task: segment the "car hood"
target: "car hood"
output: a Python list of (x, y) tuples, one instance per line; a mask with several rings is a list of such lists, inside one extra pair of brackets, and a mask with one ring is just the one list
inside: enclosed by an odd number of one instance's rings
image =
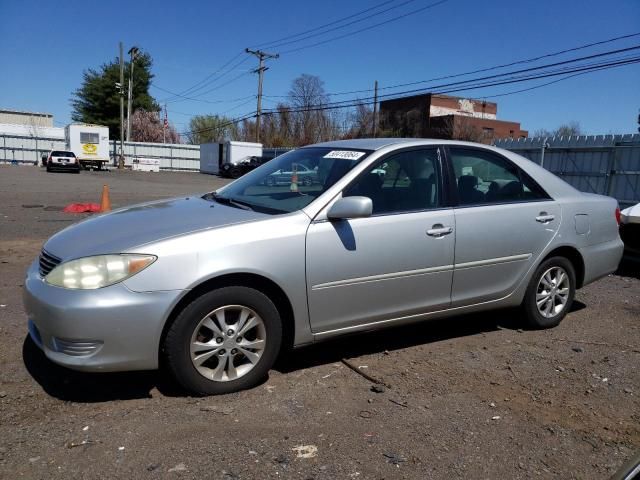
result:
[(43, 247), (47, 252), (64, 260), (100, 254), (126, 252), (148, 243), (193, 232), (261, 219), (270, 217), (265, 214), (237, 208), (206, 200), (197, 196), (150, 202), (120, 209), (103, 215), (93, 217), (64, 229), (49, 239)]

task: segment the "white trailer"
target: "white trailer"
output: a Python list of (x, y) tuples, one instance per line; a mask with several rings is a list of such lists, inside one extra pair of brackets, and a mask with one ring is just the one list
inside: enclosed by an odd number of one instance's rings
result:
[(228, 141), (221, 143), (216, 143), (202, 144), (200, 147), (200, 172), (210, 174), (219, 174), (221, 166), (225, 163), (237, 164), (251, 156), (261, 157), (263, 153), (263, 147), (261, 143), (257, 143), (233, 141)]
[(132, 171), (156, 172), (160, 172), (160, 159), (148, 158), (138, 157), (134, 157), (132, 161)]
[(95, 168), (100, 169), (110, 161), (109, 154), (109, 128), (105, 126), (77, 123), (67, 125), (65, 129), (66, 148), (75, 154), (84, 169)]

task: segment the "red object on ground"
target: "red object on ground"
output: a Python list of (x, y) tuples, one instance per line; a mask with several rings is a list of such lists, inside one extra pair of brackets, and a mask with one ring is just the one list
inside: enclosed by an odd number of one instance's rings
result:
[(66, 206), (63, 210), (63, 212), (70, 213), (83, 213), (87, 212), (92, 213), (100, 212), (101, 207), (97, 204), (93, 203), (88, 203), (84, 204), (78, 203), (73, 203), (75, 204), (70, 204)]

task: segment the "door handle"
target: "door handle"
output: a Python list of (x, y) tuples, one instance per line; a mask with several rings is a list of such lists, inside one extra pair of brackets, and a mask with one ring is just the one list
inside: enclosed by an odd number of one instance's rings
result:
[(539, 216), (536, 217), (536, 221), (542, 223), (548, 223), (554, 220), (555, 216), (546, 212), (542, 211), (544, 212), (540, 212)]
[(431, 229), (427, 230), (427, 235), (434, 237), (441, 237), (445, 235), (447, 235), (453, 232), (453, 227), (449, 226), (444, 226), (441, 224), (434, 224)]

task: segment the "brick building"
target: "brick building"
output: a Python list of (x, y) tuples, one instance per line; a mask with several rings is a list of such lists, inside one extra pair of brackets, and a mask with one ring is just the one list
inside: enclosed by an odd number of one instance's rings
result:
[(521, 129), (519, 122), (497, 120), (497, 103), (435, 94), (423, 94), (403, 98), (381, 101), (380, 106), (380, 119), (382, 129), (392, 131), (396, 136), (457, 139), (477, 141), (485, 143), (492, 143), (494, 139), (503, 138), (516, 138), (527, 137), (528, 132)]

